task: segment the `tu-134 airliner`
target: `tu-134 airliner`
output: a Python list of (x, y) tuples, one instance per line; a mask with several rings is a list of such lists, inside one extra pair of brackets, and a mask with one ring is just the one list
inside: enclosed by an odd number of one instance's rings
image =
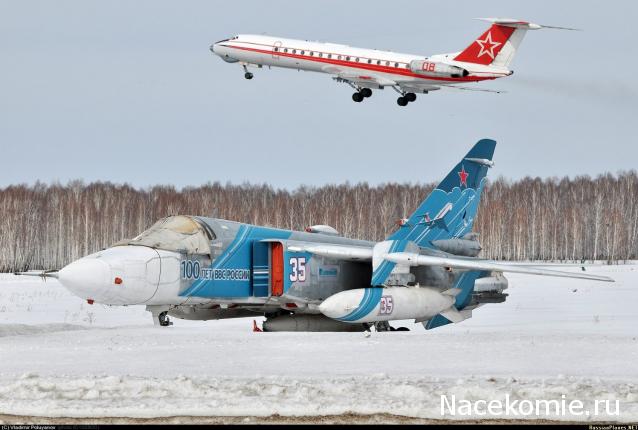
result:
[(415, 101), (417, 92), (424, 94), (446, 87), (468, 90), (499, 92), (487, 89), (464, 86), (464, 84), (500, 78), (512, 75), (511, 63), (527, 31), (545, 28), (576, 30), (571, 28), (541, 25), (521, 20), (505, 18), (478, 18), (492, 23), (489, 28), (462, 51), (428, 56), (405, 54), (379, 50), (358, 48), (340, 44), (317, 42), (261, 35), (242, 34), (211, 44), (210, 50), (228, 63), (237, 63), (243, 66), (245, 79), (252, 79), (254, 75), (247, 67), (279, 67), (330, 74), (337, 81), (350, 85), (356, 91), (352, 96), (353, 101), (360, 102), (372, 95), (372, 90), (390, 87), (399, 93), (397, 104), (403, 106)]

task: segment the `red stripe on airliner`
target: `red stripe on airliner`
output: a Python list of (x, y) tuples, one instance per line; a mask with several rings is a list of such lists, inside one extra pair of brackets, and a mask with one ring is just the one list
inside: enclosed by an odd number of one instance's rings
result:
[[(252, 48), (229, 45), (221, 45), (223, 46), (241, 50), (267, 54), (277, 56), (282, 56), (320, 63), (325, 63), (339, 65), (352, 68), (357, 68), (376, 71), (385, 73), (396, 74), (417, 78), (433, 80), (460, 82), (474, 82), (491, 79), (497, 79), (494, 77), (475, 77), (447, 78), (419, 75), (412, 72), (408, 69), (403, 69), (389, 66), (385, 66), (363, 63), (353, 63), (349, 61), (331, 59), (316, 57), (305, 56), (277, 51)], [(334, 55), (340, 55), (345, 56), (344, 54), (331, 54)], [(357, 57), (351, 54), (350, 57)]]

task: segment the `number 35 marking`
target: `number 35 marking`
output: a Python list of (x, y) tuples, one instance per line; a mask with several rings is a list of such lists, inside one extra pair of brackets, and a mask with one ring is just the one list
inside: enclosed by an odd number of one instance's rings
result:
[(394, 305), (393, 304), (393, 300), (392, 296), (382, 296), (380, 302), (380, 307), (379, 314), (382, 315), (388, 315), (392, 314), (393, 309)]
[(292, 282), (305, 282), (306, 278), (306, 257), (291, 257), (289, 260), (290, 267), (290, 271), (289, 280)]

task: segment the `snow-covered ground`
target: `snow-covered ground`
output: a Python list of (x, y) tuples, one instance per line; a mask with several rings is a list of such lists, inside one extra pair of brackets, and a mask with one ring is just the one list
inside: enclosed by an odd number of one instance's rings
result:
[[(265, 416), (276, 414), (298, 416), (343, 414), (391, 414), (425, 418), (468, 419), (468, 415), (441, 415), (441, 395), (468, 400), (549, 400), (582, 401), (591, 415), (540, 415), (540, 419), (637, 421), (638, 415), (638, 265), (590, 265), (587, 271), (615, 277), (615, 284), (509, 274), (510, 285), (507, 303), (483, 306), (469, 321), (429, 331), (408, 321), (411, 332), (372, 333), (369, 338), (360, 333), (253, 333), (251, 319), (199, 322), (175, 320), (171, 328), (153, 327), (150, 315), (140, 306), (112, 308), (87, 304), (64, 289), (56, 281), (0, 275), (0, 414), (61, 417)], [(611, 411), (619, 400), (619, 415), (592, 416), (594, 400), (610, 400)], [(534, 416), (491, 416), (502, 419), (539, 418)], [(574, 265), (566, 270), (581, 270)], [(473, 413), (472, 418), (487, 418)]]

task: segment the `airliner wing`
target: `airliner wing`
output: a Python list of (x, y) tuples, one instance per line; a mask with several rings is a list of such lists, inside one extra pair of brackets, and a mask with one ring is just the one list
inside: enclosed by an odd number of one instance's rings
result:
[(396, 263), (411, 266), (438, 266), (469, 270), (479, 270), (516, 273), (547, 276), (574, 278), (610, 282), (614, 282), (613, 279), (605, 276), (593, 275), (576, 272), (568, 272), (536, 268), (523, 265), (479, 259), (450, 256), (442, 257), (403, 252), (396, 252), (385, 255), (384, 259)]
[(482, 88), (478, 88), (470, 87), (460, 86), (453, 84), (438, 84), (438, 85), (449, 88), (468, 91), (473, 91), (486, 92), (499, 94), (504, 93), (506, 93), (506, 91), (500, 90), (494, 90)]
[(376, 87), (381, 86), (393, 86), (398, 84), (395, 81), (372, 73), (368, 73), (364, 71), (357, 73), (334, 66), (325, 66), (323, 69), (324, 72), (334, 75), (333, 79), (343, 82), (349, 82), (355, 85), (367, 87), (368, 86), (372, 86)]

